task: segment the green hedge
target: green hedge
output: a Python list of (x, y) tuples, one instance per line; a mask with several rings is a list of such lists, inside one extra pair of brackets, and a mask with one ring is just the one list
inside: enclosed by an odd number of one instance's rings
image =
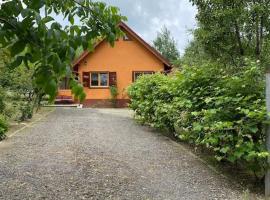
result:
[(5, 138), (5, 134), (8, 129), (8, 124), (5, 118), (0, 113), (0, 141)]
[(0, 141), (5, 138), (5, 133), (8, 129), (8, 125), (7, 122), (5, 118), (1, 113), (3, 113), (5, 109), (5, 105), (4, 101), (5, 95), (4, 91), (1, 86), (0, 89)]
[(265, 138), (264, 129), (266, 121), (266, 114), (264, 90), (264, 77), (262, 71), (257, 64), (253, 62), (249, 62), (247, 66), (236, 70), (232, 68), (223, 69), (216, 64), (208, 64), (198, 67), (185, 67), (178, 73), (168, 76), (160, 74), (149, 75), (140, 77), (134, 84), (129, 87), (128, 92), (131, 99), (130, 107), (135, 111), (135, 117), (141, 122), (160, 129), (166, 129), (175, 133), (178, 138), (196, 145), (204, 146), (214, 152), (215, 158), (220, 161), (224, 159), (233, 163), (238, 162), (244, 163), (245, 166), (255, 172), (264, 172), (268, 153), (265, 148)]
[(0, 113), (3, 113), (5, 109), (5, 105), (4, 100), (6, 96), (6, 95), (2, 87), (0, 85)]

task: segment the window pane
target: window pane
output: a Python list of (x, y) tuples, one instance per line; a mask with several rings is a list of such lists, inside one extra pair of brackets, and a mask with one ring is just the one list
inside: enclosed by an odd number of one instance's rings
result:
[(100, 73), (100, 86), (108, 86), (108, 73)]
[(134, 80), (136, 80), (143, 74), (140, 72), (135, 72), (135, 75)]
[(98, 73), (91, 73), (91, 86), (98, 86)]

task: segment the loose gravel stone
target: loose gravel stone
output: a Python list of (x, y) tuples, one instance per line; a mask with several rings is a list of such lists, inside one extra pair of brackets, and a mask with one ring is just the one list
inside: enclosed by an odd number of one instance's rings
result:
[(132, 112), (126, 109), (86, 109), (60, 108), (33, 126), (25, 129), (16, 135), (0, 143), (0, 199), (11, 200), (16, 199), (20, 200), (25, 199), (137, 199), (169, 199), (193, 200), (220, 199), (241, 199), (242, 191), (235, 185), (209, 168), (197, 158), (193, 156), (179, 144), (146, 127), (139, 126), (132, 118)]

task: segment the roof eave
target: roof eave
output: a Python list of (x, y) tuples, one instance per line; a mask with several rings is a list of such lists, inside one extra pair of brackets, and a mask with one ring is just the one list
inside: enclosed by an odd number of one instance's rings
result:
[[(121, 22), (117, 25), (121, 28), (125, 29), (130, 35), (134, 37), (146, 48), (153, 54), (166, 66), (170, 69), (172, 69), (172, 66), (170, 62), (159, 53), (159, 52), (146, 42), (136, 33), (123, 22)], [(85, 50), (78, 59), (76, 59), (73, 63), (73, 67), (79, 64), (90, 52), (91, 51)], [(104, 41), (104, 40), (105, 39), (101, 40), (96, 44), (94, 48), (96, 48), (100, 43)]]

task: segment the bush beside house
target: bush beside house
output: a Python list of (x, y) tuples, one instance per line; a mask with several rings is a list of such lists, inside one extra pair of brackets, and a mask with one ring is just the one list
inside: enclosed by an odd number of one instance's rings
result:
[(2, 140), (5, 136), (5, 132), (6, 132), (8, 128), (6, 119), (5, 118), (1, 113), (3, 113), (3, 112), (5, 109), (4, 97), (5, 95), (3, 90), (0, 86), (0, 140)]
[(23, 64), (15, 69), (10, 69), (7, 64), (11, 58), (9, 52), (5, 49), (0, 49), (0, 57), (2, 62), (0, 62), (0, 123), (0, 140), (5, 137), (5, 133), (8, 129), (8, 122), (13, 121), (24, 121), (32, 118), (33, 110), (35, 105), (34, 103), (37, 99), (37, 93), (31, 78), (34, 72), (34, 68), (29, 66), (28, 70)]
[(8, 124), (4, 116), (2, 115), (0, 115), (0, 140), (4, 139), (5, 137), (5, 133), (8, 129)]
[(173, 75), (167, 76), (160, 74), (140, 77), (134, 84), (129, 87), (128, 92), (131, 99), (130, 107), (134, 110), (136, 119), (145, 124), (161, 129), (165, 129), (174, 132), (177, 137), (182, 140), (193, 144), (202, 146), (213, 151), (216, 159), (220, 161), (225, 160), (234, 163), (244, 163), (244, 166), (258, 174), (263, 174), (266, 167), (266, 161), (268, 154), (265, 148), (265, 134), (264, 130), (266, 122), (266, 115), (263, 74), (256, 62), (247, 62), (247, 66), (240, 69), (229, 68), (223, 69), (217, 64), (208, 64), (198, 67), (183, 67), (182, 71)]

